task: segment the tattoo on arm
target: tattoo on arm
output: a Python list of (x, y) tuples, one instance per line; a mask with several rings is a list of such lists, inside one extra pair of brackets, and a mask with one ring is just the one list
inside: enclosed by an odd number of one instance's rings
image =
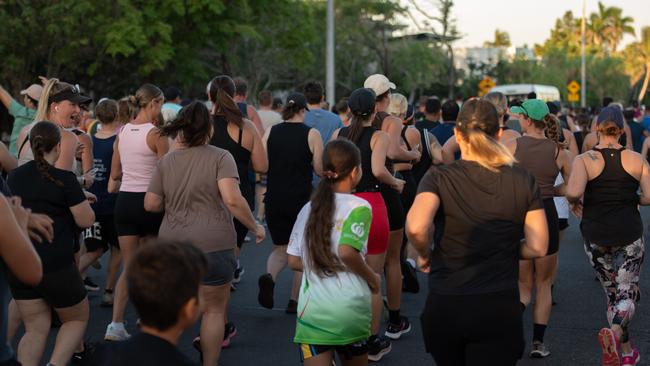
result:
[(609, 143), (607, 146), (609, 147), (607, 148), (611, 148), (609, 149), (613, 148), (613, 144)]
[(593, 161), (598, 160), (596, 156), (593, 153), (589, 152), (587, 154)]

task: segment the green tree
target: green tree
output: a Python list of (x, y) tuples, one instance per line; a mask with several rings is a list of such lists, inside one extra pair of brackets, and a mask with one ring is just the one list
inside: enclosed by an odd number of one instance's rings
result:
[(634, 87), (641, 82), (640, 90), (637, 99), (639, 102), (643, 102), (650, 82), (650, 27), (644, 27), (641, 31), (641, 36), (640, 40), (629, 45), (625, 49), (623, 53), (625, 56), (625, 69), (631, 79), (631, 85)]
[(488, 41), (484, 42), (484, 47), (506, 48), (511, 46), (511, 41), (508, 32), (500, 30), (501, 29), (496, 29), (494, 33), (494, 41)]
[(628, 16), (624, 16), (621, 8), (613, 6), (609, 7), (605, 6), (602, 2), (598, 2), (598, 13), (592, 13), (590, 17), (590, 38), (594, 44), (601, 45), (609, 52), (613, 53), (617, 51), (618, 46), (622, 40), (625, 34), (635, 35), (635, 33), (633, 25), (634, 19)]

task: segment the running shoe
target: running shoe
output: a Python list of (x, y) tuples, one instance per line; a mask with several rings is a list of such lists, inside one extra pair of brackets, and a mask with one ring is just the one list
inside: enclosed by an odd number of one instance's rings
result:
[(274, 305), (274, 282), (271, 274), (267, 273), (267, 274), (260, 276), (258, 280), (259, 290), (258, 297), (258, 301), (260, 305), (268, 309), (272, 309)]
[(368, 360), (376, 362), (380, 361), (384, 356), (391, 352), (392, 347), (390, 341), (383, 337), (371, 337), (368, 342)]
[(240, 265), (235, 269), (234, 274), (234, 276), (232, 282), (232, 283), (236, 284), (240, 282), (241, 280), (242, 275), (245, 273), (244, 267)]
[(390, 323), (388, 324), (385, 332), (385, 336), (393, 340), (398, 340), (401, 336), (410, 332), (411, 330), (411, 325), (406, 317), (401, 317), (401, 320), (399, 324), (394, 324)]
[(631, 355), (623, 355), (622, 360), (622, 366), (633, 366), (637, 365), (640, 361), (640, 355), (637, 349), (633, 347), (633, 351)]
[(73, 353), (70, 363), (72, 365), (83, 365), (88, 362), (89, 358), (90, 360), (95, 351), (95, 345), (89, 344), (84, 342), (83, 344), (84, 350), (80, 352)]
[[(237, 335), (237, 329), (233, 322), (227, 322), (225, 325), (223, 342), (222, 343), (222, 348), (228, 348), (231, 344), (232, 339)], [(192, 343), (193, 346), (197, 351), (202, 352), (200, 341), (200, 336), (196, 336)]]
[(416, 269), (406, 260), (401, 262), (401, 268), (403, 276), (403, 281), (402, 288), (404, 292), (415, 293), (419, 293), (420, 287), (418, 282)]
[(602, 366), (619, 366), (621, 365), (619, 353), (619, 341), (616, 337), (613, 331), (609, 328), (602, 328), (598, 334), (598, 340), (600, 345), (602, 349)]
[(248, 235), (246, 235), (245, 239), (244, 237), (244, 242), (247, 243), (251, 241), (251, 237)]
[(104, 339), (107, 341), (123, 341), (129, 339), (131, 336), (126, 330), (123, 324), (117, 326), (112, 323), (107, 326), (107, 328)]
[(532, 349), (529, 355), (530, 358), (544, 358), (549, 356), (550, 352), (544, 343), (539, 341), (534, 341), (533, 340)]
[(297, 305), (298, 307), (297, 301), (293, 300), (289, 300), (289, 301), (285, 310), (285, 313), (288, 314), (297, 314)]
[(230, 292), (234, 292), (238, 290), (237, 286), (232, 282), (230, 284)]
[(111, 290), (105, 290), (102, 296), (102, 300), (100, 304), (101, 307), (112, 307), (113, 305), (114, 298), (113, 291)]
[(100, 289), (99, 285), (95, 284), (90, 278), (91, 277), (86, 277), (84, 280), (84, 284), (87, 291), (97, 291)]

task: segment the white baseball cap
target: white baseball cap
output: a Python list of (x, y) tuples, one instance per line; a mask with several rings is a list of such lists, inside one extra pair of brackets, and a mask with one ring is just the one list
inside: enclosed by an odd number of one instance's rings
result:
[(366, 79), (364, 83), (364, 87), (367, 88), (372, 89), (375, 93), (378, 96), (383, 94), (390, 90), (396, 89), (396, 85), (388, 79), (385, 75), (379, 74), (373, 74)]
[(37, 101), (39, 101), (43, 90), (42, 86), (38, 84), (32, 84), (26, 89), (21, 91), (20, 94), (23, 95), (27, 95), (31, 98)]

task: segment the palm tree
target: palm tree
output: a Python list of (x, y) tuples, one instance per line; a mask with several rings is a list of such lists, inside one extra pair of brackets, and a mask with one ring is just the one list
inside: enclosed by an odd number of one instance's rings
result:
[(641, 31), (641, 39), (627, 46), (624, 52), (626, 63), (626, 71), (631, 77), (632, 85), (635, 87), (642, 78), (643, 81), (640, 92), (638, 96), (638, 101), (642, 102), (647, 91), (650, 81), (650, 27), (644, 27)]
[(628, 16), (623, 16), (623, 9), (614, 6), (608, 7), (599, 1), (598, 6), (598, 12), (590, 14), (590, 40), (593, 45), (598, 46), (602, 45), (606, 50), (612, 53), (616, 52), (617, 48), (625, 34), (634, 35), (633, 18)]

